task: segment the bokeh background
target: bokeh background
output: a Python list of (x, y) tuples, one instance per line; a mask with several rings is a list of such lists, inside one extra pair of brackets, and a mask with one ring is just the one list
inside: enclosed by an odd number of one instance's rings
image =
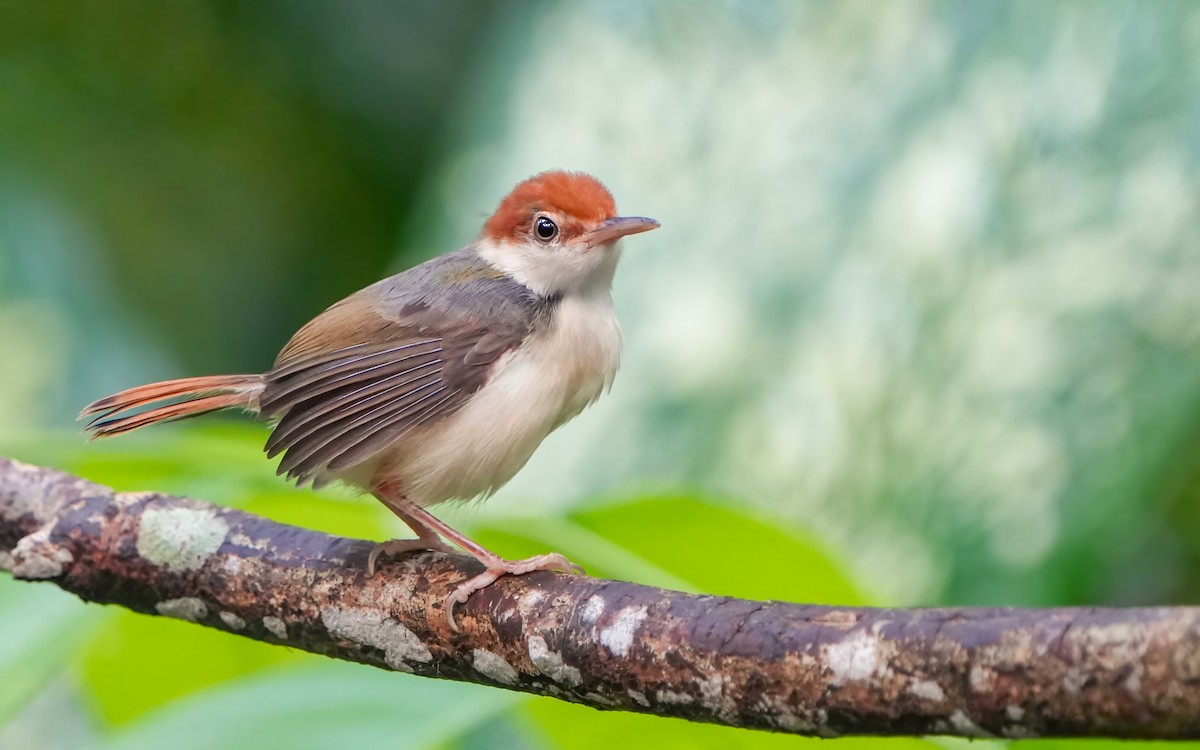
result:
[[(549, 440), (522, 474), (486, 506), (449, 509), (446, 517), (511, 556), (557, 548), (599, 574), (705, 592), (804, 601), (898, 605), (1098, 605), (1196, 602), (1200, 588), (1200, 8), (1190, 2), (794, 2), (788, 1), (388, 2), (384, 0), (155, 3), (150, 2), (0, 4), (0, 452), (65, 468), (120, 488), (177, 491), (332, 532), (384, 538), (401, 528), (373, 503), (334, 491), (319, 495), (286, 487), (259, 453), (265, 431), (244, 419), (209, 419), (85, 447), (72, 420), (81, 404), (125, 386), (180, 375), (264, 370), (292, 331), (331, 302), (382, 276), (468, 242), (501, 196), (519, 179), (553, 166), (593, 171), (610, 186), (623, 210), (661, 219), (662, 230), (629, 241), (614, 293), (628, 347), (612, 394)], [(393, 748), (792, 747), (796, 739), (590, 711), (558, 702), (340, 664), (167, 620), (85, 605), (49, 587), (0, 577), (0, 748), (374, 747)], [(845, 740), (841, 747), (948, 745), (943, 741)]]

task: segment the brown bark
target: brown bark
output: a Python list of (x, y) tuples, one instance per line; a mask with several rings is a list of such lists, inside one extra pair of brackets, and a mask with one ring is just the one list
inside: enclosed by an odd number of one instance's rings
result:
[(624, 710), (744, 727), (823, 736), (945, 734), (972, 737), (1086, 736), (1179, 738), (1200, 736), (1200, 608), (1084, 609), (882, 609), (814, 606), (692, 595), (582, 576), (542, 573), (505, 578), (473, 596), (458, 611), (459, 634), (450, 633), (441, 605), (450, 588), (479, 569), (469, 558), (427, 552), (386, 562), (373, 579), (364, 570), (371, 542), (333, 537), (190, 499), (151, 493), (119, 493), (61, 472), (0, 459), (0, 564), (19, 579), (50, 581), (88, 601), (116, 604), (141, 612), (177, 617), (247, 637), (384, 668), (547, 695), (603, 709)]

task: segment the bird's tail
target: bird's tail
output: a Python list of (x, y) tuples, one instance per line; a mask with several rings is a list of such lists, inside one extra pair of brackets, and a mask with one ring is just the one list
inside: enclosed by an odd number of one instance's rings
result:
[[(255, 374), (194, 377), (153, 383), (132, 388), (93, 402), (82, 410), (78, 419), (91, 418), (84, 429), (92, 439), (109, 437), (125, 433), (148, 425), (191, 417), (229, 408), (256, 410), (258, 399), (264, 387), (263, 376)], [(157, 406), (158, 402), (171, 402)], [(154, 407), (142, 411), (143, 407)]]

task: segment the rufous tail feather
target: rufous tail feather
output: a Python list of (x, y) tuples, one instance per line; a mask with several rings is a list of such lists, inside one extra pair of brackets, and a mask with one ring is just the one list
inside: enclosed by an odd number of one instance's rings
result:
[(132, 388), (93, 402), (81, 411), (79, 419), (91, 419), (84, 428), (92, 439), (109, 437), (125, 433), (148, 425), (196, 416), (227, 408), (257, 409), (257, 400), (264, 387), (262, 375), (223, 375), (187, 378), (153, 383)]

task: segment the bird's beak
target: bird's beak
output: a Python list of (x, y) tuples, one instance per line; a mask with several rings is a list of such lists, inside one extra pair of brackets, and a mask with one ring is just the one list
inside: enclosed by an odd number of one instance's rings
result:
[(658, 228), (661, 224), (654, 219), (643, 217), (615, 217), (606, 220), (596, 228), (585, 234), (586, 243), (589, 248), (608, 242), (613, 241), (625, 236), (648, 231)]

